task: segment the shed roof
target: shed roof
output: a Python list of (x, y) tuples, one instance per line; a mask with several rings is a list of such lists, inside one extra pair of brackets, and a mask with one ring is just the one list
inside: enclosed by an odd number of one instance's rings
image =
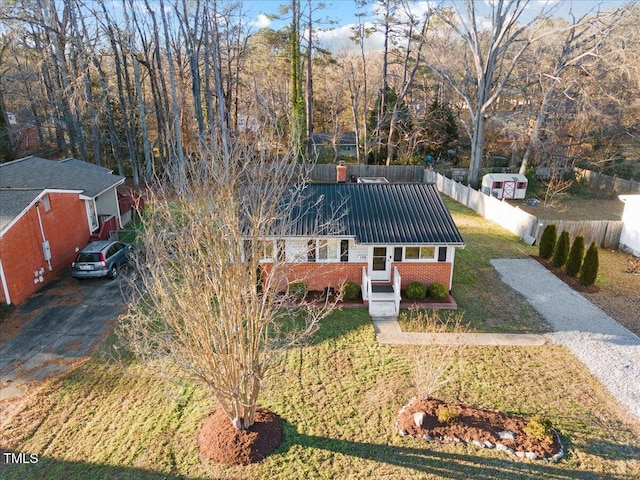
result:
[(489, 178), (494, 180), (505, 181), (511, 180), (519, 182), (527, 182), (528, 180), (526, 176), (522, 174), (510, 173), (490, 173), (483, 176), (483, 181)]
[(359, 244), (431, 244), (464, 245), (463, 240), (450, 214), (438, 192), (433, 184), (360, 184), (348, 183), (346, 184), (310, 184), (306, 186), (299, 204), (294, 209), (293, 216), (294, 220), (288, 230), (290, 236), (308, 237), (325, 235), (330, 236), (353, 237)]

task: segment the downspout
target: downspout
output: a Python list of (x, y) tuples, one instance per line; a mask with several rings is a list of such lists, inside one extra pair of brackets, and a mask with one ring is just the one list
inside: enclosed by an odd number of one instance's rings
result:
[(11, 304), (11, 300), (5, 274), (4, 271), (3, 265), (1, 259), (0, 261), (0, 280), (2, 284), (3, 291), (6, 303), (9, 305)]
[(49, 242), (46, 240), (39, 208), (40, 201), (38, 200), (35, 204), (40, 229), (42, 238), (42, 245), (44, 258), (47, 262), (49, 271), (53, 270), (51, 263), (51, 255)]

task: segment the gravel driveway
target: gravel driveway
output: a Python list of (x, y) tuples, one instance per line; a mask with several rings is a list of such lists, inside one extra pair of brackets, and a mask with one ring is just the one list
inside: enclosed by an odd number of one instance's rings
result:
[(542, 314), (555, 331), (547, 336), (554, 342), (568, 348), (612, 394), (619, 402), (629, 408), (631, 412), (640, 417), (640, 338), (619, 324), (601, 310), (568, 286), (536, 261), (532, 259), (500, 259), (490, 261), (503, 281), (516, 291), (520, 292), (537, 311)]

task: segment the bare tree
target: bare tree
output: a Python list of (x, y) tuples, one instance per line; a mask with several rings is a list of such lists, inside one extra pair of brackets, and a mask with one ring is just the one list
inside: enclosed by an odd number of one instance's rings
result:
[(300, 167), (294, 154), (273, 161), (236, 146), (232, 160), (224, 169), (213, 155), (204, 156), (187, 170), (187, 182), (182, 189), (168, 188), (152, 195), (144, 221), (140, 253), (137, 259), (137, 276), (131, 280), (137, 294), (120, 326), (120, 334), (131, 350), (150, 365), (170, 374), (199, 381), (207, 387), (237, 429), (247, 429), (253, 424), (256, 405), (274, 353), (314, 331), (320, 319), (330, 311), (330, 305), (315, 308), (287, 292), (287, 269), (283, 237), (299, 213), (299, 202), (304, 196), (304, 183), (297, 183)]
[(600, 59), (603, 39), (609, 35), (611, 31), (621, 19), (623, 8), (607, 13), (598, 12), (593, 16), (591, 11), (577, 18), (570, 12), (572, 21), (568, 26), (556, 59), (550, 71), (544, 71), (540, 73), (539, 84), (543, 92), (536, 117), (530, 135), (530, 140), (525, 150), (520, 167), (520, 174), (525, 174), (531, 158), (541, 145), (541, 136), (545, 129), (549, 110), (553, 104), (553, 101), (560, 91), (563, 98), (568, 98), (567, 92), (571, 83), (564, 82), (565, 71), (572, 67), (581, 68), (581, 64), (586, 60), (591, 64), (597, 63)]
[(421, 15), (415, 14), (411, 9), (409, 4), (403, 1), (402, 6), (403, 13), (406, 18), (405, 34), (406, 44), (404, 51), (402, 62), (402, 70), (400, 86), (397, 97), (390, 116), (386, 164), (390, 165), (393, 161), (395, 154), (396, 147), (394, 138), (395, 138), (400, 116), (401, 108), (409, 91), (413, 84), (417, 72), (420, 66), (420, 56), (426, 41), (426, 34), (432, 14), (430, 10)]
[(535, 23), (535, 19), (524, 25), (518, 23), (529, 4), (529, 0), (498, 0), (488, 3), (489, 14), (487, 19), (490, 23), (488, 30), (483, 28), (482, 23), (485, 19), (478, 14), (475, 0), (464, 0), (465, 9), (464, 14), (459, 12), (454, 2), (454, 14), (448, 9), (439, 9), (439, 17), (454, 33), (457, 38), (462, 41), (465, 48), (465, 54), (462, 58), (466, 72), (459, 76), (454, 73), (448, 64), (444, 63), (442, 54), (432, 50), (431, 59), (427, 60), (428, 65), (449, 83), (463, 99), (470, 117), (471, 125), (464, 125), (471, 140), (471, 156), (468, 180), (470, 184), (477, 183), (483, 156), (484, 140), (489, 109), (496, 101), (522, 55), (535, 40), (536, 28), (531, 28)]

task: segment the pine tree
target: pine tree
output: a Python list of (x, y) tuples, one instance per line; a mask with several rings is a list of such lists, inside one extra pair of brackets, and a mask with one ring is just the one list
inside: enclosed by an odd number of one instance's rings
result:
[(594, 285), (597, 275), (599, 266), (598, 249), (593, 241), (585, 255), (579, 277), (579, 284), (586, 286)]
[(576, 277), (580, 271), (584, 254), (585, 247), (584, 242), (584, 238), (581, 236), (577, 236), (574, 240), (570, 250), (568, 259), (565, 268), (567, 274), (571, 276)]
[(539, 245), (539, 255), (543, 258), (548, 259), (552, 257), (554, 249), (556, 243), (557, 233), (557, 228), (555, 224), (550, 224), (546, 226), (546, 227), (542, 235)]
[(570, 239), (568, 231), (563, 230), (555, 246), (552, 260), (554, 265), (557, 267), (562, 267), (567, 261), (569, 253), (570, 247)]

